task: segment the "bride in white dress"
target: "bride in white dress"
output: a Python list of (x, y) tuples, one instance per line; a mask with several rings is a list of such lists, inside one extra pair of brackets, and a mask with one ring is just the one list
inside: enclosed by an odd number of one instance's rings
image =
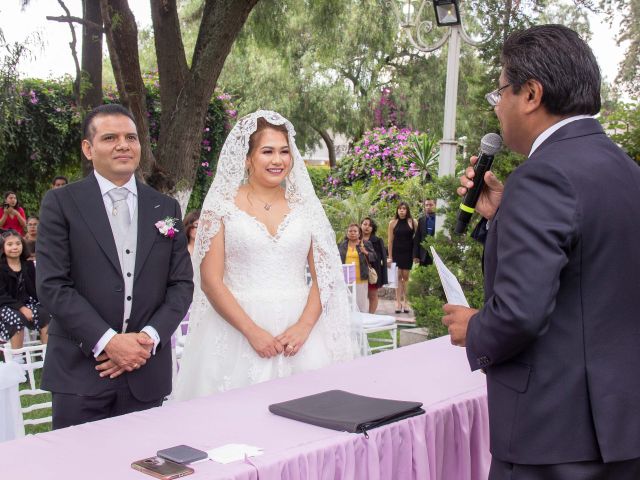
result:
[[(174, 394), (176, 399), (184, 400), (318, 368), (359, 355), (359, 347), (352, 337), (349, 304), (334, 233), (313, 188), (306, 168), (294, 142), (295, 132), (290, 122), (275, 112), (258, 111), (241, 119), (230, 133), (222, 149), (215, 177), (202, 208), (193, 256), (195, 289), (189, 328)], [(309, 287), (306, 271), (308, 263), (312, 281)]]

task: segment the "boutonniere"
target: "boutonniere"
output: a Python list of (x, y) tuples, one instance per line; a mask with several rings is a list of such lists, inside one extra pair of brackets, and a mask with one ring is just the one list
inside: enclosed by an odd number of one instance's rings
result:
[(158, 229), (159, 233), (168, 238), (173, 238), (179, 230), (175, 228), (175, 226), (178, 220), (172, 217), (167, 217), (155, 223), (155, 227)]

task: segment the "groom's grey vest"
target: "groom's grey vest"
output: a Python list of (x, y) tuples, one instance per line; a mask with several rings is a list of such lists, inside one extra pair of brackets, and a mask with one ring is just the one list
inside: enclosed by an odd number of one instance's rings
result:
[(108, 216), (115, 242), (124, 282), (124, 311), (122, 333), (126, 332), (132, 305), (132, 293), (133, 289), (137, 242), (138, 211), (137, 198), (136, 205), (132, 217), (131, 222), (126, 232), (122, 232), (113, 214)]

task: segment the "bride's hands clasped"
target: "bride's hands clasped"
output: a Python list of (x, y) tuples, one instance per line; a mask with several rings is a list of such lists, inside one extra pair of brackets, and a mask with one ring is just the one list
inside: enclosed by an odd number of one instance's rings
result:
[(267, 331), (257, 326), (256, 326), (247, 334), (247, 338), (252, 347), (261, 358), (270, 358), (284, 352), (284, 348), (283, 345)]
[(299, 321), (288, 328), (281, 334), (276, 337), (276, 339), (280, 344), (284, 346), (284, 356), (294, 356), (301, 348), (306, 341), (313, 327), (305, 323)]

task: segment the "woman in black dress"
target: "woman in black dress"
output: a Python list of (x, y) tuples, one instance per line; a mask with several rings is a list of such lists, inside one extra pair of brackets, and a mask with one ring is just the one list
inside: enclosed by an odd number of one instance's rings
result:
[(378, 281), (374, 284), (368, 284), (369, 313), (375, 313), (378, 305), (378, 289), (388, 283), (387, 274), (387, 268), (386, 263), (387, 253), (383, 239), (377, 236), (377, 224), (371, 217), (365, 217), (361, 223), (361, 227), (363, 234), (363, 240), (371, 242), (377, 257), (375, 262), (371, 265), (376, 271), (378, 275)]
[(388, 265), (395, 261), (397, 268), (396, 306), (395, 311), (397, 313), (403, 312), (409, 314), (409, 310), (406, 297), (406, 287), (409, 277), (409, 273), (413, 264), (413, 238), (417, 228), (417, 223), (411, 216), (409, 205), (405, 202), (401, 202), (397, 208), (395, 217), (390, 221), (388, 229), (388, 243), (389, 251), (391, 255), (388, 259)]

